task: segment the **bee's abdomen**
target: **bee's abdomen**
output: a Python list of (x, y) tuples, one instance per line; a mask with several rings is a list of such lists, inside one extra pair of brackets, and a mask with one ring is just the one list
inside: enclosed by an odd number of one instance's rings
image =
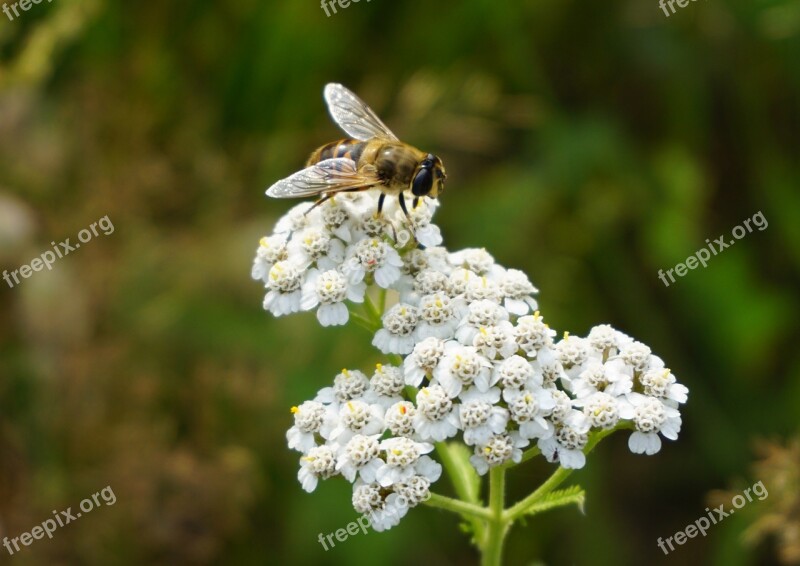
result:
[(312, 153), (305, 166), (310, 166), (327, 159), (336, 158), (347, 158), (352, 159), (357, 165), (367, 143), (355, 139), (342, 139), (322, 146)]

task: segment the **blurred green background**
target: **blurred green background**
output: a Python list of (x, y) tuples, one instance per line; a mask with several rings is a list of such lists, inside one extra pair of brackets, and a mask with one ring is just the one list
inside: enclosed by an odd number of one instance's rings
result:
[[(110, 484), (118, 499), (10, 557), (0, 547), (0, 562), (16, 564), (472, 564), (477, 560), (452, 515), (420, 507), (389, 533), (357, 535), (325, 552), (316, 540), (356, 519), (346, 481), (328, 481), (309, 496), (296, 481), (297, 455), (284, 444), (291, 406), (311, 397), (344, 366), (366, 369), (379, 359), (360, 329), (321, 329), (311, 313), (275, 320), (261, 309), (263, 290), (248, 274), (257, 243), (291, 203), (266, 199), (264, 188), (299, 168), (313, 148), (341, 136), (327, 116), (320, 92), (327, 81), (343, 82), (366, 99), (402, 139), (443, 157), (449, 182), (436, 218), (449, 248), (485, 247), (504, 265), (525, 270), (540, 290), (540, 309), (555, 329), (580, 334), (605, 321), (647, 343), (691, 390), (681, 438), (653, 458), (631, 455), (624, 434), (606, 441), (573, 480), (587, 487), (586, 515), (566, 508), (515, 527), (507, 544), (507, 564), (767, 564), (800, 560), (800, 446), (789, 442), (800, 433), (800, 308), (800, 2), (792, 1), (693, 2), (666, 18), (655, 0), (620, 0), (611, 2), (363, 0), (328, 17), (315, 1), (138, 2), (57, 0), (36, 5), (12, 22), (0, 13), (0, 268), (12, 270), (107, 214), (116, 229), (13, 288), (0, 281), (0, 537), (17, 535)], [(703, 515), (705, 507), (760, 480), (771, 494), (665, 557), (655, 544)], [(760, 210), (770, 223), (667, 288), (656, 276)], [(529, 492), (551, 467), (536, 463), (509, 475), (511, 499)]]

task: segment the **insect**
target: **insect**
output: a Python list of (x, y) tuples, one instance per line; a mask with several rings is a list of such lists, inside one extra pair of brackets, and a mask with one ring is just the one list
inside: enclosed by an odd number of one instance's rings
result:
[(341, 192), (351, 192), (375, 189), (380, 191), (377, 214), (381, 214), (386, 195), (395, 195), (404, 214), (411, 222), (403, 192), (411, 191), (414, 207), (423, 196), (435, 198), (443, 191), (446, 172), (440, 158), (400, 141), (365, 103), (352, 92), (340, 84), (328, 83), (323, 92), (331, 117), (349, 137), (323, 145), (311, 154), (305, 168), (273, 184), (266, 192), (268, 196), (276, 198), (297, 198), (321, 195), (312, 209)]

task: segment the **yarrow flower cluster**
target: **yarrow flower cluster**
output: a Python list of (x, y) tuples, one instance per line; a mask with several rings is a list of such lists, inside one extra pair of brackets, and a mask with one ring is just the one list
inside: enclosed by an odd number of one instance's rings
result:
[[(564, 334), (560, 341), (537, 309), (536, 289), (523, 272), (502, 267), (482, 248), (451, 253), (441, 246), (440, 229), (430, 222), (438, 202), (424, 198), (413, 211), (414, 231), (410, 230), (402, 212), (390, 206), (377, 218), (375, 196), (366, 193), (340, 194), (318, 207), (306, 202), (293, 208), (277, 224), (274, 234), (261, 239), (251, 274), (266, 285), (264, 307), (276, 316), (312, 309), (323, 326), (346, 324), (359, 303), (368, 303), (359, 319), (373, 322), (373, 345), (390, 359), (368, 375), (356, 369), (343, 370), (315, 398), (292, 408), (294, 424), (287, 433), (289, 447), (301, 453), (298, 478), (304, 490), (312, 492), (320, 480), (340, 475), (353, 484), (353, 506), (359, 513), (373, 512), (375, 531), (395, 526), (408, 509), (429, 498), (431, 485), (439, 479), (443, 467), (430, 456), (436, 443), (458, 439), (471, 449), (470, 463), (481, 476), (491, 468), (521, 461), (524, 449), (536, 446), (548, 461), (575, 469), (585, 466), (584, 448), (591, 432), (623, 428), (633, 430), (627, 445), (636, 454), (655, 454), (661, 448), (661, 437), (676, 440), (681, 424), (679, 405), (687, 401), (688, 391), (648, 347), (606, 324), (594, 327), (585, 338)], [(374, 304), (384, 305), (388, 296), (390, 306), (377, 313)], [(369, 288), (378, 291), (374, 302), (367, 293)], [(407, 505), (395, 510), (399, 496)]]

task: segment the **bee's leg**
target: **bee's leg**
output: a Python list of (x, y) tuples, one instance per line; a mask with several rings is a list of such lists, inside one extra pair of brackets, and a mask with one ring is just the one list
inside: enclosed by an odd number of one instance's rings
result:
[(416, 209), (420, 200), (420, 197), (415, 197), (413, 200), (412, 205), (412, 209)]
[(398, 198), (401, 209), (408, 221), (410, 230), (415, 239), (416, 239), (415, 227), (412, 219), (407, 209), (405, 200), (404, 195), (401, 191)]
[(377, 216), (380, 217), (382, 212), (386, 195), (385, 193), (381, 192), (378, 201)]
[[(377, 210), (376, 217), (381, 217), (386, 195), (385, 193), (381, 192), (379, 197)], [(394, 224), (391, 220), (387, 219), (387, 221), (392, 231), (392, 237), (395, 242), (397, 241), (397, 235), (396, 230)]]
[(324, 203), (335, 196), (335, 193), (329, 193), (324, 196), (316, 201), (304, 214), (304, 216), (308, 214), (317, 207)]

